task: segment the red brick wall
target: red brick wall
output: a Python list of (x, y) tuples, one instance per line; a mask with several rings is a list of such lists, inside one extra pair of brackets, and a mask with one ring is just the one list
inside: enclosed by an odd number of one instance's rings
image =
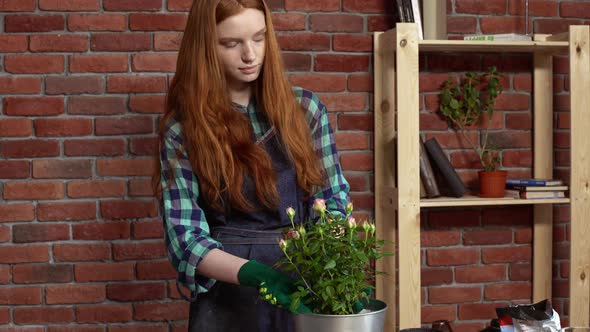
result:
[[(185, 331), (189, 306), (178, 297), (173, 281), (175, 275), (166, 258), (157, 206), (148, 186), (155, 146), (156, 121), (175, 65), (175, 59), (190, 0), (4, 0), (0, 2), (0, 268), (0, 331), (88, 331), (115, 332), (142, 331)], [(353, 189), (352, 196), (359, 214), (373, 215), (372, 93), (372, 31), (391, 28), (395, 19), (393, 0), (269, 0), (292, 82), (316, 90), (329, 108), (344, 169)], [(423, 223), (423, 322), (449, 318), (460, 331), (474, 331), (494, 316), (493, 307), (513, 302), (529, 302), (531, 295), (531, 208), (425, 209)], [(513, 174), (530, 174), (531, 58), (526, 55), (476, 55), (472, 57), (432, 55), (421, 59), (422, 134), (436, 136), (451, 153), (453, 162), (467, 181), (473, 181), (473, 156), (457, 148), (456, 137), (436, 115), (436, 88), (450, 71), (478, 70), (494, 63), (506, 74), (507, 90), (499, 102), (501, 119), (494, 123), (503, 135), (504, 165)], [(448, 26), (451, 37), (467, 33), (524, 32), (523, 1), (449, 0)], [(539, 33), (563, 32), (569, 24), (586, 24), (590, 14), (590, 2), (530, 1), (531, 26)], [(567, 175), (569, 163), (567, 156), (569, 119), (567, 58), (555, 60), (556, 174)], [(559, 312), (567, 315), (568, 293), (568, 218), (565, 208), (555, 208), (553, 299)]]

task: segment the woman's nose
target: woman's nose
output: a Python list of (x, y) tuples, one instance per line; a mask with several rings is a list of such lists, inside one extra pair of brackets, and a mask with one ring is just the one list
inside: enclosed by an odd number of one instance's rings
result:
[(252, 62), (256, 59), (256, 55), (252, 46), (250, 43), (245, 43), (243, 47), (242, 54), (242, 60), (245, 62)]

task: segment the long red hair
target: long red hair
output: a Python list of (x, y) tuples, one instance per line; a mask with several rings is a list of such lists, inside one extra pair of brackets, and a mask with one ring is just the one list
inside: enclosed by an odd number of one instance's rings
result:
[[(264, 12), (266, 23), (266, 47), (265, 58), (260, 75), (254, 83), (254, 96), (260, 109), (275, 128), (281, 140), (285, 153), (295, 167), (298, 185), (309, 194), (322, 183), (322, 169), (314, 151), (309, 126), (305, 118), (305, 111), (296, 100), (284, 73), (283, 62), (272, 24), (270, 11), (263, 0), (194, 0), (179, 50), (176, 71), (168, 92), (165, 111), (160, 123), (159, 136), (161, 144), (170, 118), (175, 118), (181, 124), (185, 149), (194, 172), (197, 176), (201, 193), (212, 207), (221, 211), (227, 204), (241, 210), (252, 210), (253, 206), (241, 192), (245, 174), (249, 174), (255, 184), (257, 199), (268, 208), (277, 207), (279, 199), (276, 187), (276, 176), (269, 156), (262, 146), (255, 145), (252, 139), (252, 129), (248, 118), (233, 108), (226, 82), (225, 74), (217, 53), (217, 38), (216, 27), (219, 22), (248, 8), (256, 9)], [(153, 185), (159, 193), (161, 170), (158, 162)]]

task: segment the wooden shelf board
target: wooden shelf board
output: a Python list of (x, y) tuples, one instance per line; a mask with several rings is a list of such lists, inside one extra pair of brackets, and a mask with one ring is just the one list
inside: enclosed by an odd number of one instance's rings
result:
[(433, 52), (431, 51), (446, 52), (499, 52), (503, 53), (510, 52), (536, 52), (559, 53), (568, 53), (569, 42), (565, 41), (476, 41), (454, 40), (423, 40), (418, 42), (420, 51)]
[(569, 198), (549, 199), (519, 199), (510, 197), (498, 198), (483, 198), (476, 196), (466, 195), (460, 198), (446, 197), (441, 197), (429, 199), (420, 199), (420, 207), (442, 207), (465, 206), (482, 206), (505, 205), (519, 205), (542, 204), (570, 203)]

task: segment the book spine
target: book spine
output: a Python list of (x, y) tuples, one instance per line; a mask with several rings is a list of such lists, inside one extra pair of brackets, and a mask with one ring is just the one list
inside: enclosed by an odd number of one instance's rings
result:
[(420, 139), (419, 163), (420, 161), (420, 176), (426, 192), (427, 197), (431, 198), (440, 196), (440, 192), (436, 182), (434, 174), (428, 155), (424, 146), (424, 144)]
[(536, 179), (507, 179), (506, 181), (506, 185), (509, 186), (543, 186), (560, 185), (560, 182), (558, 181), (534, 180)]
[(546, 198), (544, 199), (559, 198), (564, 198), (565, 196), (564, 192), (560, 191), (550, 191), (546, 192), (520, 192), (520, 195), (522, 199), (541, 199)]
[(461, 197), (465, 194), (466, 190), (465, 186), (453, 167), (447, 158), (442, 149), (438, 143), (435, 138), (431, 138), (424, 143), (426, 149), (429, 155), (432, 159), (434, 163), (441, 172), (448, 184), (451, 192), (453, 196), (457, 197)]
[(399, 18), (400, 22), (407, 22), (406, 17), (404, 13), (404, 11), (403, 0), (396, 0), (398, 11)]

